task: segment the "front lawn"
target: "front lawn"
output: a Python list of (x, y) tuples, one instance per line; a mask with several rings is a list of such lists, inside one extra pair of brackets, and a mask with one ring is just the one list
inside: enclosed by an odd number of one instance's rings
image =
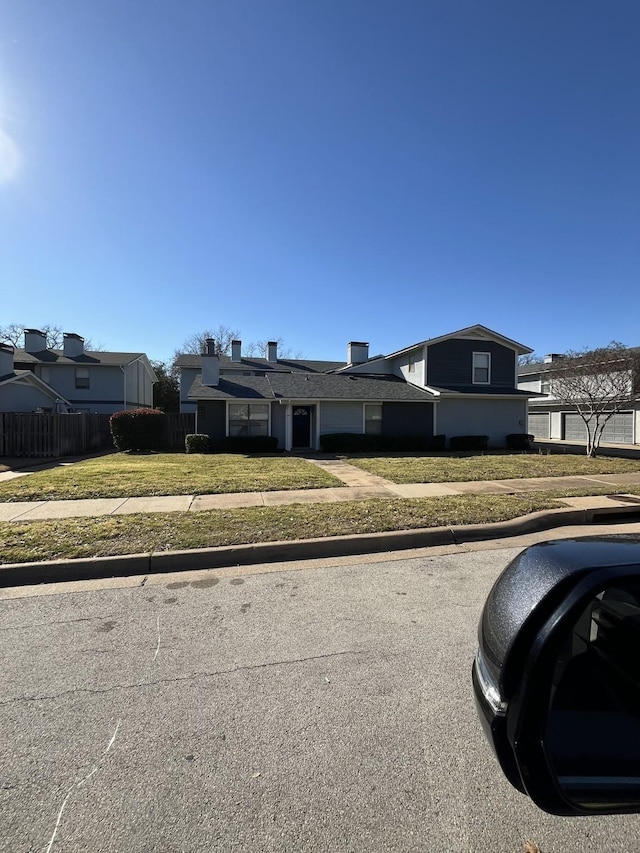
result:
[(503, 521), (543, 509), (559, 507), (557, 501), (543, 493), (513, 495), (482, 495), (411, 499), (377, 499), (361, 501), (193, 512), (147, 514), (41, 521), (0, 523), (0, 562), (6, 563), (68, 558), (96, 557), (321, 537)]
[(300, 458), (281, 455), (251, 456), (236, 454), (199, 454), (163, 453), (139, 455), (116, 453), (31, 474), (0, 484), (0, 501), (22, 501), (193, 494), (208, 494), (341, 487), (343, 483), (318, 467)]
[(342, 457), (353, 465), (398, 484), (478, 481), (536, 477), (548, 477), (640, 472), (640, 460), (600, 457), (592, 459), (585, 455), (563, 454), (549, 455), (495, 452), (495, 453), (456, 455), (452, 454), (367, 456), (350, 455)]

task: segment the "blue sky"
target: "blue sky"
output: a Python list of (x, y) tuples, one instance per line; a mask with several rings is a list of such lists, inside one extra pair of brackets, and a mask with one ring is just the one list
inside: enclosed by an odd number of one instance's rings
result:
[(372, 352), (385, 352), (479, 322), (544, 353), (620, 341), (639, 346), (640, 285), (640, 4), (635, 0), (418, 0), (48, 0), (22, 0), (0, 7), (0, 323), (54, 324), (101, 342), (110, 350), (144, 350), (153, 358), (167, 358), (189, 334), (222, 324), (240, 329), (244, 341), (279, 337), (309, 358), (344, 358), (348, 340), (369, 340)]

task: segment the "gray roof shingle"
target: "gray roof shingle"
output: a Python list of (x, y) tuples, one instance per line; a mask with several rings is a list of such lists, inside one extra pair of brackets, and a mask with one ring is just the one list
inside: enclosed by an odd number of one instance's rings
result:
[[(340, 368), (345, 366), (345, 362), (303, 359), (279, 359), (275, 362), (271, 362), (264, 358), (250, 358), (244, 357), (239, 361), (234, 361), (227, 355), (220, 355), (220, 369), (225, 370), (253, 370), (275, 372), (304, 372), (321, 373)], [(178, 367), (191, 368), (202, 368), (202, 355), (190, 354), (182, 354), (177, 358), (175, 363)]]
[(284, 373), (275, 372), (262, 377), (250, 376), (233, 379), (222, 376), (217, 387), (202, 386), (201, 374), (196, 375), (188, 394), (189, 399), (207, 400), (256, 399), (276, 400), (283, 399), (301, 399), (416, 402), (429, 402), (435, 399), (431, 393), (410, 384), (399, 378), (390, 376), (378, 376)]
[(67, 364), (72, 365), (83, 364), (90, 365), (94, 364), (109, 365), (125, 365), (146, 354), (143, 353), (132, 353), (97, 351), (84, 352), (82, 355), (72, 358), (64, 356), (63, 350), (44, 350), (35, 354), (16, 348), (14, 352), (14, 364)]

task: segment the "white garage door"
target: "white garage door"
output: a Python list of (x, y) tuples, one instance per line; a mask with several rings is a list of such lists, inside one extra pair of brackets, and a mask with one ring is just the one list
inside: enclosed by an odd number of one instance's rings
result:
[[(633, 412), (622, 412), (614, 415), (610, 418), (605, 427), (602, 439), (604, 443), (633, 444)], [(586, 441), (586, 432), (584, 422), (579, 415), (566, 413), (564, 417), (564, 439), (571, 440)]]
[(528, 432), (533, 435), (537, 439), (550, 439), (550, 413), (530, 413), (528, 416)]

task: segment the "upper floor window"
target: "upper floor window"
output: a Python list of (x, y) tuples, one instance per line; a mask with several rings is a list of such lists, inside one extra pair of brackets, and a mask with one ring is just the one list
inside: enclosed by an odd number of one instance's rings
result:
[(473, 384), (490, 384), (491, 354), (484, 352), (473, 352)]
[(415, 372), (416, 368), (416, 358), (414, 353), (410, 353), (408, 357), (408, 372), (413, 373), (411, 372)]
[(75, 367), (75, 385), (76, 389), (88, 389), (90, 386), (90, 376), (88, 367)]
[(541, 379), (541, 393), (548, 395), (551, 393), (551, 382), (549, 376), (542, 376)]

